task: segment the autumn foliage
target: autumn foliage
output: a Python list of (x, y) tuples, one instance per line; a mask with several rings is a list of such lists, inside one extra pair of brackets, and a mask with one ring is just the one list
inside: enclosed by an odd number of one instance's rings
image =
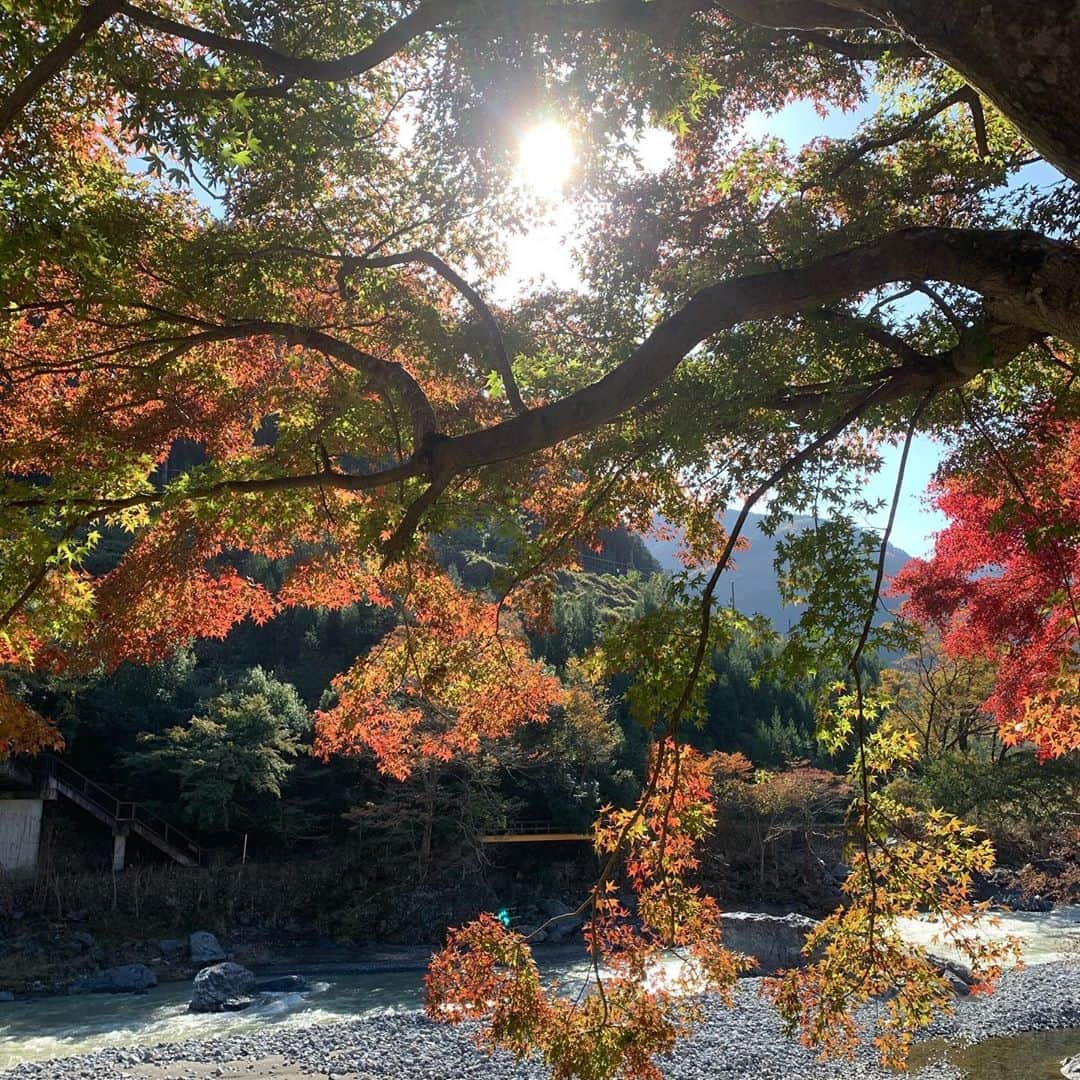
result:
[(527, 723), (545, 723), (549, 710), (563, 701), (562, 684), (529, 656), (527, 647), (509, 615), (500, 620), (500, 606), (456, 586), (436, 567), (427, 564), (398, 567), (381, 575), (378, 595), (386, 603), (403, 607), (401, 623), (368, 655), (334, 681), (337, 704), (316, 716), (317, 755), (372, 752), (381, 771), (402, 781), (422, 761), (448, 761), (459, 754), (478, 753), (482, 739), (503, 739)]
[(929, 560), (913, 560), (894, 581), (894, 591), (911, 594), (905, 608), (912, 618), (934, 625), (942, 632), (941, 648), (952, 657), (991, 662), (997, 670), (993, 688), (984, 706), (995, 717), (1006, 745), (1032, 742), (1044, 760), (1080, 748), (1080, 588), (1080, 422), (1043, 407), (1014, 435), (1016, 445), (1007, 458), (987, 432), (976, 458), (939, 481), (934, 502), (949, 520)]
[[(1053, 108), (1072, 108), (1073, 35), (1060, 46), (1052, 6), (989, 0), (968, 20), (955, 3), (459, 0), (241, 4), (218, 0), (4, 0), (0, 27), (0, 756), (57, 745), (57, 732), (15, 694), (19, 673), (64, 678), (162, 660), (182, 646), (299, 608), (372, 604), (394, 627), (336, 678), (317, 722), (317, 753), (369, 756), (394, 779), (477, 752), (575, 700), (530, 651), (521, 626), (547, 620), (557, 579), (607, 526), (681, 536), (685, 566), (657, 605), (612, 628), (585, 666), (597, 680), (618, 678), (650, 756), (640, 800), (603, 811), (595, 831), (604, 870), (581, 906), (593, 967), (588, 994), (572, 1000), (541, 984), (527, 941), (486, 916), (454, 933), (428, 978), (429, 1009), (441, 1020), (484, 1019), (486, 1043), (544, 1057), (558, 1076), (647, 1078), (694, 1017), (692, 987), (728, 994), (744, 964), (723, 947), (717, 903), (696, 884), (700, 844), (716, 819), (715, 785), (747, 783), (748, 763), (693, 753), (685, 735), (702, 710), (712, 656), (741, 617), (720, 603), (741, 538), (722, 524), (728, 508), (759, 509), (776, 536), (799, 517), (814, 526), (783, 542), (782, 587), (804, 609), (785, 644), (784, 669), (814, 682), (828, 750), (853, 755), (849, 901), (815, 932), (806, 968), (773, 982), (769, 993), (809, 1044), (844, 1054), (856, 1038), (850, 1010), (891, 990), (878, 1046), (891, 1063), (947, 997), (942, 979), (898, 935), (896, 919), (929, 910), (989, 986), (1003, 961), (975, 940), (967, 886), (993, 855), (964, 822), (899, 806), (885, 788), (913, 751), (908, 735), (879, 725), (886, 704), (863, 681), (865, 661), (890, 639), (874, 619), (887, 546), (862, 526), (878, 509), (864, 490), (889, 444), (941, 433), (960, 448), (936, 488), (949, 522), (934, 554), (897, 578), (913, 618), (939, 625), (945, 650), (999, 666), (989, 707), (1010, 742), (1030, 741), (1044, 758), (1080, 748), (1079, 429), (1074, 417), (1080, 253), (1073, 181), (1026, 182), (1041, 157), (1077, 172)], [(505, 288), (513, 241), (548, 223), (553, 208), (517, 175), (519, 136), (560, 116), (579, 155), (568, 186), (576, 285)], [(490, 528), (514, 551), (484, 593), (466, 591), (438, 566), (433, 542), (460, 526)], [(853, 137), (759, 138), (761, 117), (801, 102), (825, 114), (861, 109)], [(654, 170), (640, 159), (649, 132), (671, 147)], [(990, 52), (960, 31), (1006, 26)], [(753, 793), (781, 803), (799, 777)], [(1001, 84), (1042, 63), (1054, 77), (1032, 81)], [(274, 571), (256, 582), (243, 569), (257, 560)], [(660, 960), (674, 951), (683, 965), (667, 976)]]
[[(709, 989), (729, 1001), (737, 976), (748, 969), (750, 961), (722, 946), (718, 905), (688, 880), (697, 866), (696, 847), (714, 823), (711, 785), (718, 762), (685, 747), (661, 742), (654, 751), (648, 789), (635, 808), (604, 810), (596, 826), (596, 847), (606, 866), (582, 910), (588, 917), (584, 934), (593, 971), (583, 992), (575, 995), (541, 984), (527, 939), (487, 915), (451, 934), (446, 949), (435, 958), (426, 981), (428, 1014), (445, 1021), (484, 1020), (481, 1042), (523, 1056), (536, 1052), (548, 1062), (555, 1077), (625, 1077), (660, 1080), (656, 1056), (670, 1051), (699, 1013), (694, 995)], [(664, 965), (665, 958), (679, 960), (674, 967)]]

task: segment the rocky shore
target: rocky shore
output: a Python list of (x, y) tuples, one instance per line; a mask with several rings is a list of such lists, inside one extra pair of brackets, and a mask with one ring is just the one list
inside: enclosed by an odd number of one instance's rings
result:
[[(519, 1063), (505, 1056), (490, 1057), (476, 1050), (466, 1031), (435, 1024), (416, 1011), (394, 1015), (303, 1027), (267, 1029), (253, 1034), (136, 1049), (110, 1049), (79, 1057), (23, 1064), (0, 1074), (0, 1080), (194, 1080), (209, 1077), (269, 1077), (291, 1080), (312, 1076), (340, 1080), (386, 1080), (405, 1077), (417, 1080), (543, 1080), (547, 1072), (537, 1063)], [(823, 1063), (784, 1034), (774, 1010), (758, 995), (758, 979), (743, 979), (733, 1010), (711, 1000), (705, 1003), (705, 1023), (663, 1066), (670, 1080), (700, 1080), (717, 1077), (775, 1080), (878, 1080), (891, 1075), (876, 1067), (871, 1049), (862, 1049), (854, 1063)], [(1080, 963), (1071, 961), (1041, 965), (1007, 974), (994, 996), (959, 999), (954, 1016), (942, 1018), (928, 1034), (965, 1042), (978, 1042), (995, 1036), (1080, 1026)], [(948, 1064), (932, 1064), (918, 1074), (924, 1080), (953, 1080), (961, 1074)], [(872, 1012), (863, 1017), (869, 1026), (874, 1021)]]

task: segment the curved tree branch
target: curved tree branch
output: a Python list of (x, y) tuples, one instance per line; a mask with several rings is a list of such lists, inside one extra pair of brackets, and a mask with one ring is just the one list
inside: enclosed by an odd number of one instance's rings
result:
[(769, 28), (795, 30), (829, 30), (882, 29), (882, 22), (865, 10), (871, 5), (850, 0), (717, 0), (713, 6), (731, 16), (751, 24)]
[(971, 111), (976, 144), (980, 156), (987, 158), (990, 153), (987, 136), (984, 111), (978, 93), (970, 86), (964, 85), (942, 99), (931, 104), (917, 113), (909, 120), (891, 132), (867, 139), (854, 145), (829, 174), (829, 179), (834, 180), (862, 157), (871, 152), (893, 146), (913, 136), (929, 121), (958, 103), (966, 104)]
[(305, 58), (282, 53), (257, 41), (218, 34), (146, 10), (126, 0), (117, 0), (117, 10), (136, 24), (198, 44), (219, 54), (237, 56), (252, 60), (268, 71), (284, 78), (303, 79), (332, 82), (343, 81), (361, 74), (383, 63), (416, 39), (459, 13), (465, 7), (465, 0), (425, 0), (410, 14), (392, 25), (367, 46), (355, 53), (332, 59)]
[(201, 323), (206, 329), (181, 339), (168, 354), (173, 356), (185, 353), (202, 344), (216, 341), (239, 340), (265, 335), (277, 338), (289, 345), (307, 347), (334, 359), (367, 376), (376, 388), (397, 393), (411, 413), (415, 454), (436, 434), (438, 426), (434, 411), (425, 393), (416, 380), (401, 364), (379, 358), (320, 330), (295, 324), (266, 320), (249, 320), (237, 324), (218, 326)]
[(464, 297), (482, 321), (490, 337), (494, 354), (495, 369), (500, 375), (508, 401), (514, 412), (520, 414), (527, 411), (513, 374), (510, 360), (499, 324), (488, 305), (474, 288), (440, 257), (426, 250), (413, 249), (401, 253), (376, 256), (342, 258), (338, 279), (341, 290), (346, 292), (346, 278), (359, 269), (390, 267), (418, 262), (428, 266), (442, 277)]
[[(534, 453), (604, 425), (644, 402), (664, 383), (690, 351), (707, 339), (744, 322), (811, 312), (891, 283), (914, 280), (946, 281), (983, 294), (989, 321), (972, 328), (954, 349), (881, 372), (881, 382), (868, 389), (876, 403), (957, 386), (1012, 357), (1041, 336), (1054, 336), (1080, 344), (1080, 252), (1072, 245), (1028, 232), (912, 227), (799, 267), (730, 279), (702, 289), (673, 314), (662, 320), (625, 361), (594, 383), (566, 397), (487, 428), (451, 437), (437, 433), (433, 411), (421, 388), (403, 367), (374, 358), (320, 331), (288, 324), (257, 321), (205, 330), (202, 341), (269, 335), (319, 350), (373, 377), (402, 396), (413, 410), (415, 449), (409, 459), (385, 471), (365, 476), (317, 474), (226, 482), (190, 497), (221, 491), (281, 490), (301, 485), (367, 489), (422, 475), (436, 487), (465, 472)], [(104, 513), (161, 499), (145, 495), (120, 504), (99, 500), (25, 500), (10, 505), (85, 505)], [(865, 388), (850, 385), (814, 390), (811, 405), (839, 393), (850, 396)], [(762, 408), (799, 407), (774, 398), (760, 402)], [(425, 496), (413, 516), (429, 508)]]
[[(557, 401), (486, 429), (434, 442), (425, 469), (433, 476), (448, 470), (460, 472), (531, 453), (604, 425), (646, 399), (670, 376), (685, 355), (709, 337), (747, 321), (795, 314), (849, 298), (893, 282), (920, 279), (949, 281), (985, 295), (991, 320), (1036, 335), (1052, 334), (1080, 343), (1080, 313), (1073, 298), (1080, 292), (1080, 253), (1074, 246), (1029, 232), (928, 228), (896, 230), (878, 240), (823, 258), (804, 267), (731, 279), (700, 290), (679, 310), (661, 322), (625, 361), (597, 382)], [(961, 376), (968, 379), (995, 358), (964, 355), (971, 366), (960, 372), (950, 363), (936, 375), (942, 386)], [(924, 378), (919, 389), (928, 390), (933, 383)]]
[(923, 58), (927, 55), (916, 43), (902, 39), (891, 41), (851, 41), (826, 32), (813, 30), (792, 31), (791, 36), (805, 43), (857, 62), (876, 62), (888, 57), (911, 60)]

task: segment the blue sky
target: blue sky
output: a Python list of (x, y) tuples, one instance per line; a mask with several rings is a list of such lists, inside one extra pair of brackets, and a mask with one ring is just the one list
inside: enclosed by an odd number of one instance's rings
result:
[[(934, 472), (941, 460), (943, 446), (924, 436), (920, 436), (913, 440), (905, 475), (905, 482), (891, 538), (892, 544), (915, 556), (925, 556), (932, 550), (934, 534), (945, 525), (945, 517), (929, 506), (926, 492)], [(888, 446), (883, 449), (884, 467), (872, 478), (866, 490), (868, 500), (884, 500), (886, 508), (867, 523), (880, 530), (885, 526), (894, 491), (901, 452), (899, 447)]]

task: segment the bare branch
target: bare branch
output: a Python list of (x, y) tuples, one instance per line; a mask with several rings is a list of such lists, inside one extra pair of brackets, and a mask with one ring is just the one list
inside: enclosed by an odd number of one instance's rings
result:
[(514, 377), (501, 329), (490, 308), (476, 290), (440, 257), (429, 251), (418, 249), (413, 249), (402, 253), (354, 258), (345, 256), (342, 260), (338, 278), (340, 288), (345, 292), (347, 277), (359, 269), (389, 267), (417, 262), (428, 266), (442, 277), (458, 291), (472, 307), (485, 326), (492, 342), (496, 370), (500, 376), (509, 402), (514, 412), (519, 414), (527, 411)]

